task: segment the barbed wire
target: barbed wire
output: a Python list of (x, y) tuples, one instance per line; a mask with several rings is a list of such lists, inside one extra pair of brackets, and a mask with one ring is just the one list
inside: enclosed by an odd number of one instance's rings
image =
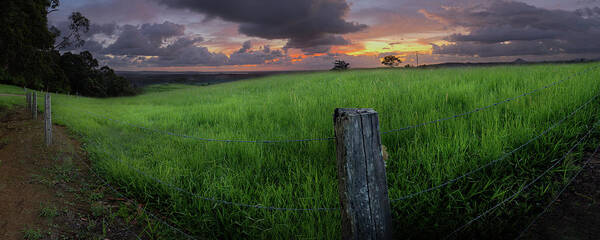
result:
[(442, 184), (414, 193), (398, 198), (390, 200), (393, 202), (409, 199), (422, 194), (436, 190), (451, 184), (457, 181), (473, 174), (504, 160), (509, 156), (513, 154), (535, 141), (549, 132), (561, 124), (576, 113), (592, 102), (592, 101), (600, 96), (600, 94), (593, 97), (574, 111), (572, 112), (564, 118), (557, 122), (541, 133), (513, 150), (505, 154), (499, 158), (484, 165), (476, 169), (470, 171), (460, 176), (450, 180)]
[(259, 143), (263, 144), (282, 143), (296, 143), (300, 142), (323, 141), (330, 141), (335, 139), (334, 137), (324, 138), (301, 139), (291, 140), (227, 140), (204, 138), (198, 137), (181, 134), (171, 132), (163, 130), (159, 130), (141, 126), (133, 124), (123, 121), (114, 119), (104, 116), (86, 111), (85, 111), (88, 115), (90, 115), (108, 120), (144, 130), (159, 133), (168, 135), (178, 137), (197, 140), (211, 142), (241, 143)]
[[(112, 191), (116, 193), (121, 197), (127, 200), (128, 201), (136, 203), (138, 206), (137, 202), (130, 199), (111, 185), (103, 178), (92, 169), (92, 167), (83, 161), (80, 162), (99, 180), (104, 183), (105, 186), (109, 187)], [(180, 229), (171, 225), (150, 212), (145, 210), (144, 208), (138, 208), (141, 209), (144, 213), (145, 214), (150, 216), (154, 219), (160, 223), (166, 226), (172, 230), (181, 234), (187, 238), (190, 239), (196, 239), (196, 238), (186, 233)]]
[(515, 240), (517, 240), (524, 236), (524, 235), (530, 228), (543, 214), (547, 212), (550, 207), (557, 201), (562, 194), (580, 174), (586, 167), (591, 161), (596, 154), (600, 149), (600, 146), (595, 149), (595, 150), (591, 155), (587, 161), (581, 166), (581, 168), (568, 182), (559, 192), (555, 198), (547, 205), (545, 207), (543, 211), (536, 216), (524, 230), (522, 230)]
[[(236, 206), (270, 210), (297, 211), (324, 211), (339, 210), (339, 208), (291, 208), (273, 207), (232, 202), (198, 195), (163, 181), (128, 164), (121, 159), (113, 157), (132, 170), (176, 191), (184, 193), (198, 199)], [(555, 123), (543, 132), (512, 151), (507, 153), (498, 159), (484, 165), (461, 176), (434, 187), (393, 200), (393, 202), (411, 198), (415, 196), (441, 188), (473, 174), (507, 158), (509, 156), (520, 150), (558, 126), (590, 103), (600, 95), (596, 95), (584, 104), (561, 120)], [(148, 131), (179, 137), (204, 141), (216, 142), (241, 143), (289, 143), (294, 142), (327, 141), (333, 140), (336, 138), (321, 138), (290, 140), (227, 140), (204, 138), (175, 133), (163, 130), (154, 129), (137, 125), (89, 112), (87, 114)], [(566, 81), (574, 77), (587, 72), (600, 66), (594, 66), (577, 73), (564, 79), (515, 97), (509, 98), (499, 102), (467, 112), (448, 117), (403, 128), (386, 131), (381, 134), (385, 134), (412, 129), (444, 121), (462, 117), (500, 105), (554, 86)], [(449, 237), (455, 234), (516, 197), (535, 183), (560, 163), (586, 138), (587, 138), (595, 127), (595, 125), (588, 133), (577, 142), (564, 156), (531, 182), (512, 195), (465, 224), (450, 234)], [(580, 170), (560, 192), (558, 196), (544, 209), (524, 231), (528, 230), (531, 225), (552, 205), (573, 180), (582, 171)], [(189, 238), (195, 239), (184, 232), (170, 225), (154, 215), (142, 209), (147, 214), (165, 225)], [(99, 176), (86, 164), (90, 171), (110, 188), (121, 196), (126, 197)], [(103, 149), (101, 150), (106, 154), (110, 156), (112, 155)], [(584, 166), (584, 167), (590, 162), (591, 158)], [(592, 157), (598, 150), (597, 148)]]
[[(136, 203), (136, 207), (138, 205), (137, 202), (129, 198), (114, 187), (98, 174), (94, 171), (92, 167), (84, 161), (80, 161), (91, 173), (107, 187), (109, 188), (118, 195), (128, 201)], [(195, 240), (198, 239), (186, 233), (182, 230), (178, 228), (173, 226), (160, 218), (151, 212), (147, 211), (143, 208), (139, 208), (145, 214), (151, 217), (156, 221), (172, 230), (173, 231), (181, 234), (188, 239), (193, 239)], [(53, 113), (53, 117), (57, 117), (63, 119), (63, 118)], [(136, 238), (140, 240), (140, 238), (136, 233)]]
[(565, 159), (571, 154), (576, 147), (580, 145), (583, 140), (588, 137), (591, 133), (596, 127), (595, 123), (592, 128), (581, 138), (579, 140), (562, 158), (558, 160), (541, 174), (522, 188), (521, 188), (516, 192), (491, 208), (474, 218), (469, 221), (465, 224), (458, 228), (448, 235), (445, 239), (447, 239), (453, 236), (476, 221), (480, 219), (494, 210), (508, 202), (514, 199), (524, 191), (530, 187), (549, 172), (556, 167)]
[[(336, 139), (334, 137), (322, 138), (299, 139), (287, 140), (229, 140), (205, 138), (175, 133), (168, 131), (155, 129), (146, 127), (115, 119), (87, 111), (84, 111), (86, 114), (101, 118), (140, 129), (144, 130), (178, 137), (203, 141), (214, 142), (239, 143), (260, 143), (264, 144), (281, 143), (295, 143), (300, 142), (323, 141), (331, 141)], [(584, 71), (578, 72), (564, 79), (557, 81), (545, 86), (523, 94), (518, 96), (506, 99), (500, 102), (496, 103), (467, 112), (448, 117), (427, 122), (416, 125), (381, 132), (381, 134), (388, 134), (420, 127), (469, 115), (495, 106), (512, 101), (517, 99), (551, 87), (566, 81), (578, 75), (590, 71), (595, 68), (600, 67), (600, 65), (590, 67)]]
[(484, 107), (477, 108), (473, 110), (452, 116), (431, 121), (398, 129), (395, 129), (382, 132), (382, 134), (388, 134), (412, 129), (417, 128), (436, 123), (454, 119), (470, 115), (493, 107), (509, 102), (513, 101), (519, 98), (524, 97), (545, 89), (552, 87), (568, 80), (580, 74), (586, 73), (600, 66), (600, 65), (596, 65), (588, 68), (588, 69), (576, 73), (564, 79), (554, 82), (550, 84), (534, 90), (517, 96), (506, 99), (500, 102), (495, 103)]
[(100, 150), (111, 158), (120, 162), (127, 167), (141, 175), (151, 179), (156, 182), (162, 185), (182, 193), (187, 194), (195, 198), (202, 200), (214, 202), (226, 205), (231, 205), (235, 206), (253, 208), (270, 210), (289, 211), (332, 211), (339, 210), (339, 208), (293, 208), (275, 207), (258, 205), (254, 205), (241, 203), (237, 203), (229, 201), (216, 199), (216, 198), (201, 196), (183, 189), (172, 184), (161, 180), (145, 172), (138, 169), (127, 163), (121, 159), (114, 156), (104, 149), (101, 148)]

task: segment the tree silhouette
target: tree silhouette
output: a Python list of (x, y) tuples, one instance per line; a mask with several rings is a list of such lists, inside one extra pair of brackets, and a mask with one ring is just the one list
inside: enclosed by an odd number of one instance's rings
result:
[[(87, 33), (90, 28), (90, 21), (84, 16), (79, 12), (73, 12), (69, 18), (71, 22), (69, 27), (70, 33), (64, 36), (62, 41), (55, 46), (56, 49), (63, 49), (70, 46), (79, 47), (84, 46), (85, 42), (81, 37), (81, 33)], [(55, 28), (50, 30), (56, 34), (60, 34)]]
[(382, 62), (382, 64), (390, 67), (394, 67), (398, 66), (402, 63), (401, 59), (393, 55), (387, 55), (389, 56), (385, 56)]
[(56, 44), (57, 37), (61, 35), (56, 27), (48, 27), (48, 14), (58, 10), (60, 0), (28, 0), (26, 1), (9, 1), (3, 5), (6, 14), (0, 16), (0, 58), (0, 83), (21, 86), (37, 90), (42, 90), (61, 93), (81, 93), (87, 96), (100, 97), (134, 95), (137, 91), (127, 79), (117, 76), (115, 72), (108, 67), (100, 67), (98, 60), (94, 59), (91, 53), (85, 51), (78, 54), (68, 52), (60, 53), (68, 46), (80, 46), (84, 43), (83, 34), (89, 31), (90, 21), (80, 13), (74, 11), (69, 18), (70, 22), (69, 30), (59, 39), (60, 43)]
[(58, 8), (60, 4), (60, 1), (58, 0), (50, 0), (49, 3), (49, 9), (47, 10), (47, 14), (60, 10)]
[(349, 67), (350, 63), (348, 63), (342, 60), (335, 60), (334, 65), (334, 67), (330, 70), (347, 70)]

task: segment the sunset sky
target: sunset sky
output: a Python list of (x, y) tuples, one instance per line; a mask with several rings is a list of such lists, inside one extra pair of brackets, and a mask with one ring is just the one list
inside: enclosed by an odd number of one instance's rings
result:
[(521, 58), (531, 61), (600, 57), (600, 0), (534, 0), (512, 1), (490, 0), (102, 0), (61, 0), (60, 11), (49, 14), (50, 23), (66, 32), (68, 15), (77, 10), (92, 21), (91, 30), (85, 35), (86, 45), (79, 49), (65, 49), (75, 51), (88, 50), (104, 63), (118, 70), (203, 71), (248, 71), (330, 69), (335, 58), (350, 62), (352, 67), (381, 67), (380, 58), (386, 55), (397, 55), (406, 63), (415, 65), (415, 56), (418, 51), (420, 63), (510, 61)]

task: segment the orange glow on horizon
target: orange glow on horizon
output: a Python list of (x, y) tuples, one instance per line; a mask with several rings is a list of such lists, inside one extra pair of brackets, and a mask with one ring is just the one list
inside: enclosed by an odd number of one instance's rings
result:
[(349, 53), (349, 55), (355, 55), (353, 56), (362, 55), (370, 55), (389, 52), (420, 52), (426, 54), (431, 54), (432, 49), (432, 45), (413, 42), (399, 43), (395, 44), (391, 44), (387, 42), (377, 41), (365, 41), (365, 49), (360, 51)]
[[(123, 69), (124, 70), (143, 71), (147, 70), (152, 71), (202, 71), (213, 72), (226, 71), (230, 72), (243, 71), (281, 71), (293, 69), (298, 70), (303, 70), (306, 66), (300, 63), (305, 62), (308, 58), (326, 56), (332, 54), (347, 55), (357, 57), (373, 57), (373, 63), (364, 62), (360, 67), (377, 67), (383, 58), (379, 58), (382, 54), (398, 56), (404, 63), (414, 62), (414, 54), (417, 52), (422, 55), (431, 55), (433, 50), (432, 44), (440, 46), (447, 45), (452, 43), (444, 40), (434, 39), (412, 38), (410, 39), (403, 39), (399, 42), (392, 39), (381, 39), (367, 40), (343, 46), (332, 46), (330, 51), (326, 53), (307, 54), (298, 49), (288, 49), (287, 55), (279, 58), (270, 59), (258, 64), (233, 65), (217, 66), (199, 66), (177, 67), (147, 67)], [(146, 60), (157, 58), (157, 56), (139, 56)], [(113, 58), (116, 56), (108, 56)]]
[(279, 62), (281, 59), (277, 58), (269, 60), (265, 60), (264, 64), (265, 63), (266, 64)]

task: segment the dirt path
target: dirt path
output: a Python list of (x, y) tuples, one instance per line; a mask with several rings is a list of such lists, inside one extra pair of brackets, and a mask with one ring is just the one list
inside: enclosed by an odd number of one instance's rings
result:
[(0, 239), (6, 240), (19, 239), (135, 239), (143, 229), (139, 226), (140, 216), (138, 206), (122, 199), (116, 198), (90, 175), (83, 163), (87, 162), (84, 152), (80, 148), (79, 143), (68, 136), (64, 128), (58, 126), (54, 128), (54, 145), (48, 149), (44, 143), (43, 122), (30, 120), (30, 115), (23, 110), (14, 110), (8, 111), (0, 109)]
[(600, 153), (597, 153), (592, 159), (590, 163), (573, 182), (549, 209), (532, 227), (525, 235), (522, 239), (566, 240), (576, 239), (579, 240), (595, 240), (600, 239)]

